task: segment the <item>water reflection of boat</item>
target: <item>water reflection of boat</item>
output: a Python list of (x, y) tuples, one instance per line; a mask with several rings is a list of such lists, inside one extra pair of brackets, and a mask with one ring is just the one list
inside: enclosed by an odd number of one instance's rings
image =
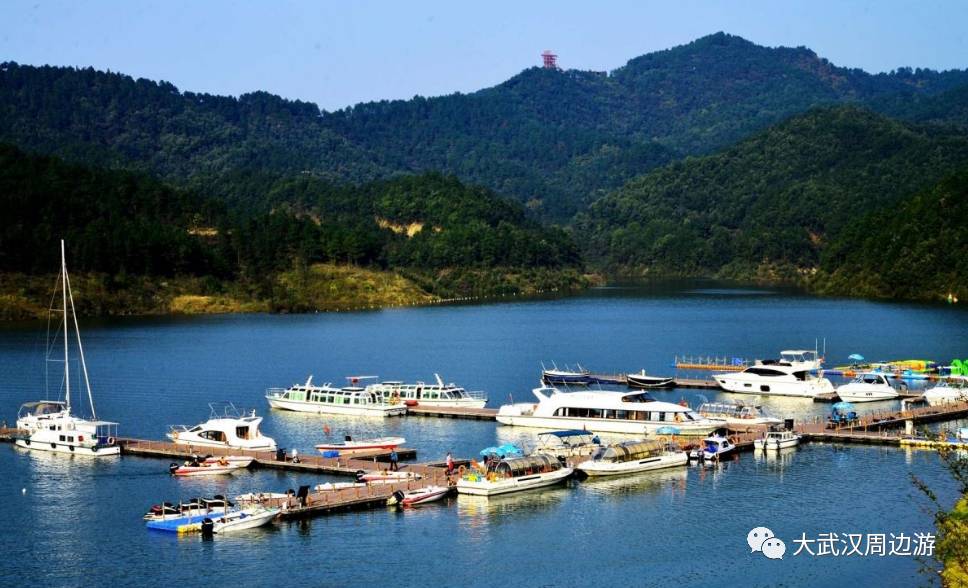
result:
[(519, 516), (531, 512), (536, 512), (554, 507), (559, 503), (568, 498), (572, 491), (566, 488), (552, 488), (546, 488), (541, 492), (525, 492), (499, 495), (490, 497), (466, 494), (458, 494), (457, 500), (458, 514), (462, 517), (482, 517), (486, 520), (495, 515), (513, 514)]
[(659, 490), (666, 487), (670, 487), (677, 491), (685, 490), (688, 478), (688, 468), (671, 468), (617, 477), (601, 477), (589, 478), (581, 483), (579, 489), (594, 494), (612, 496), (621, 496), (642, 493)]

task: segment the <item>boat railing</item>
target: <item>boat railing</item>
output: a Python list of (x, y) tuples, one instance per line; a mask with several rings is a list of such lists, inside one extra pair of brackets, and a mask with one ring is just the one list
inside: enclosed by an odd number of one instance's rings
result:
[(465, 394), (466, 394), (468, 398), (475, 400), (480, 400), (487, 401), (488, 399), (487, 393), (484, 391), (475, 391), (465, 390)]
[(266, 388), (266, 395), (276, 398), (280, 398), (284, 396), (288, 389), (276, 387)]

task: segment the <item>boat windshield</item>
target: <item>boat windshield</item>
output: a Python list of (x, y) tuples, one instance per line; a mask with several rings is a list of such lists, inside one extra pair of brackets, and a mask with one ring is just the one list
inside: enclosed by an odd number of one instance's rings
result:
[(654, 402), (657, 400), (649, 394), (644, 392), (628, 394), (622, 395), (622, 402), (632, 402), (641, 403)]

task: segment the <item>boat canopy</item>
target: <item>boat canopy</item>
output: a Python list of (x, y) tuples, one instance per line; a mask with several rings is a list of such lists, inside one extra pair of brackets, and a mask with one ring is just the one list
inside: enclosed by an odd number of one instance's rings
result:
[(561, 464), (557, 458), (551, 455), (539, 454), (535, 454), (527, 457), (507, 458), (501, 461), (494, 467), (494, 471), (499, 475), (510, 477), (517, 477), (549, 471), (554, 471), (561, 468)]
[(539, 433), (538, 438), (546, 445), (575, 445), (592, 443), (594, 438), (594, 434), (586, 430), (579, 430), (575, 429), (573, 430), (554, 431)]
[(636, 441), (631, 442), (625, 442), (609, 446), (603, 452), (600, 457), (600, 461), (619, 462), (625, 462), (640, 459), (658, 456), (664, 452), (664, 448), (661, 443), (654, 441)]
[(21, 416), (25, 416), (29, 415), (36, 416), (40, 416), (62, 412), (66, 407), (66, 403), (59, 401), (39, 401), (24, 403), (21, 407), (19, 412)]

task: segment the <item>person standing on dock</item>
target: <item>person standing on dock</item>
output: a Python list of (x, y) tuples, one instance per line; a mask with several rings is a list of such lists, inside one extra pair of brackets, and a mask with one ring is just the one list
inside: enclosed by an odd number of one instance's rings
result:
[(447, 474), (450, 475), (454, 472), (454, 461), (451, 453), (449, 451), (446, 456), (446, 460)]
[(398, 455), (395, 449), (392, 449), (389, 457), (390, 463), (390, 467), (391, 471), (398, 471)]

